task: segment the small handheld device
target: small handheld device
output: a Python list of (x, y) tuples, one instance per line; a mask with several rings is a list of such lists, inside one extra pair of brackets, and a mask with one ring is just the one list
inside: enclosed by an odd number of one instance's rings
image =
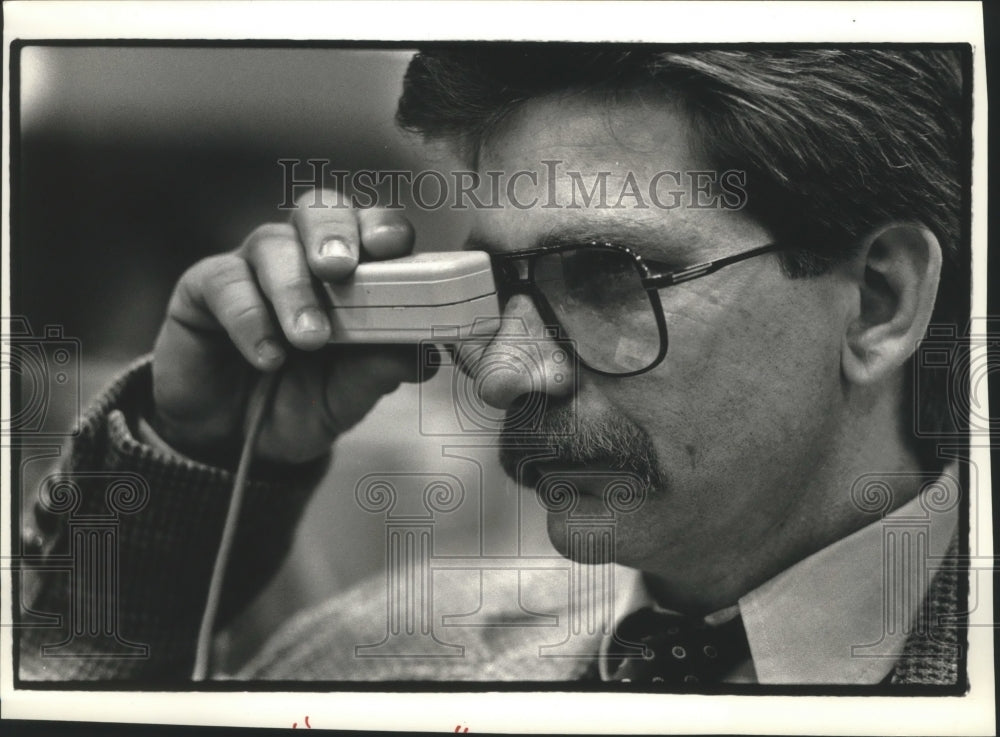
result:
[(418, 343), (424, 340), (446, 342), (472, 336), (474, 326), (499, 318), (499, 306), (489, 254), (482, 251), (424, 252), (397, 259), (360, 263), (350, 281), (324, 284), (332, 305), (330, 316), (332, 327), (331, 343)]

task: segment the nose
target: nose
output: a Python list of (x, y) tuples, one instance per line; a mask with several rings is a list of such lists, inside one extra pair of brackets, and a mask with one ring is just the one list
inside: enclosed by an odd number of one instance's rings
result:
[(498, 330), (489, 343), (466, 364), (468, 372), (474, 381), (478, 395), (487, 404), (499, 410), (509, 410), (516, 400), (527, 395), (546, 395), (552, 398), (570, 397), (576, 390), (577, 374), (574, 357), (564, 341), (559, 340), (557, 327), (545, 325), (530, 296), (515, 293), (508, 301), (504, 309)]

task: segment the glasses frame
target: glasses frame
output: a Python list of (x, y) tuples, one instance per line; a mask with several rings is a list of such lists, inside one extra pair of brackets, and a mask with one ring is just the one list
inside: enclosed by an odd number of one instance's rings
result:
[[(498, 295), (525, 294), (532, 298), (544, 320), (566, 333), (564, 327), (535, 280), (535, 265), (539, 257), (556, 253), (587, 248), (610, 249), (627, 255), (635, 266), (643, 288), (646, 292), (657, 323), (660, 345), (656, 358), (644, 368), (627, 372), (610, 372), (595, 368), (582, 358), (574, 347), (572, 337), (565, 335), (568, 348), (581, 366), (598, 375), (620, 378), (630, 377), (643, 374), (657, 367), (664, 359), (668, 351), (669, 338), (659, 290), (709, 275), (725, 267), (757, 256), (782, 250), (786, 247), (776, 241), (732, 255), (678, 269), (669, 270), (669, 264), (644, 258), (629, 247), (605, 241), (595, 241), (547, 246), (513, 252), (490, 254)], [(519, 262), (524, 262), (526, 267), (523, 271), (515, 266)]]

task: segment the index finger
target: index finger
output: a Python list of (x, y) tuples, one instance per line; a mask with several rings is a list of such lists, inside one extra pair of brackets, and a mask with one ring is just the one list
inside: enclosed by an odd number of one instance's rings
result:
[(330, 190), (306, 192), (296, 200), (296, 206), (290, 217), (302, 243), (311, 272), (320, 280), (335, 281), (343, 280), (352, 274), (359, 260), (360, 236), (356, 212), (348, 208), (327, 206), (318, 203), (340, 202), (338, 193)]

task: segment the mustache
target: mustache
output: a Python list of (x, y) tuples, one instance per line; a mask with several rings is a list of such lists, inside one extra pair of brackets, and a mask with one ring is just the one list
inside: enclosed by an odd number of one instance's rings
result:
[[(500, 463), (506, 473), (516, 480), (527, 459), (546, 455), (551, 456), (538, 461), (597, 466), (636, 475), (652, 493), (666, 488), (666, 479), (660, 465), (654, 445), (648, 433), (623, 414), (610, 408), (584, 417), (577, 412), (573, 398), (557, 399), (547, 395), (541, 403), (535, 398), (527, 396), (518, 399), (507, 411), (500, 434)], [(526, 480), (537, 484), (537, 471), (533, 479), (529, 463)]]

